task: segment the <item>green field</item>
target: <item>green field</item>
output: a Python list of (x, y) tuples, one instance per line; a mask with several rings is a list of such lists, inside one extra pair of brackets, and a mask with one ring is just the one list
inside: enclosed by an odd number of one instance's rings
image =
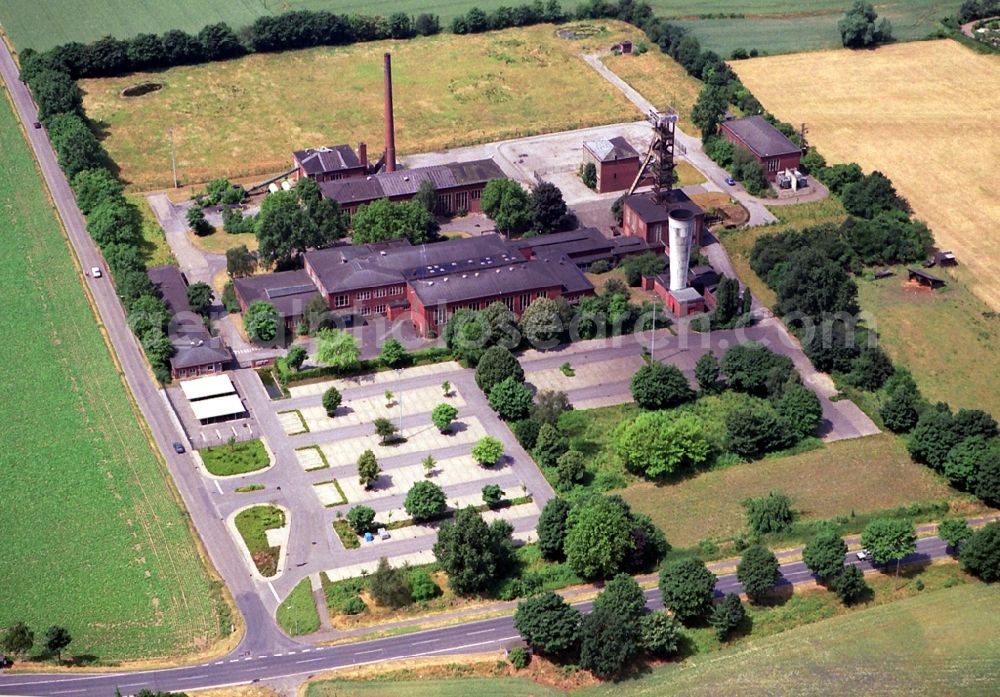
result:
[(90, 656), (102, 661), (181, 654), (202, 649), (220, 638), (220, 619), (227, 611), (200, 560), (184, 515), (167, 482), (169, 476), (150, 449), (84, 294), (70, 250), (62, 236), (34, 162), (4, 94), (0, 101), (0, 151), (5, 165), (0, 169), (0, 227), (5, 233), (0, 252), (0, 291), (5, 299), (4, 317), (9, 330), (3, 344), (0, 377), (6, 398), (0, 404), (0, 498), (0, 530), (3, 534), (3, 551), (0, 557), (0, 627), (24, 619), (40, 638), (49, 624), (66, 625), (75, 639), (64, 655)]
[(218, 476), (230, 476), (244, 474), (266, 468), (270, 463), (270, 457), (261, 440), (252, 440), (243, 442), (202, 449), (198, 451), (207, 470), (212, 474)]
[(295, 587), (277, 609), (276, 618), (280, 627), (291, 636), (305, 635), (317, 631), (320, 627), (320, 621), (309, 578), (303, 578)]
[[(173, 28), (196, 32), (210, 22), (225, 21), (237, 29), (252, 22), (256, 16), (290, 10), (305, 9), (387, 15), (399, 11), (411, 13), (430, 12), (440, 15), (444, 23), (475, 6), (487, 10), (519, 3), (508, 0), (376, 0), (364, 3), (352, 0), (178, 0), (168, 3), (145, 2), (140, 5), (126, 0), (63, 0), (41, 4), (27, 0), (7, 0), (0, 12), (0, 20), (18, 48), (44, 49), (69, 41), (90, 41), (109, 33), (123, 38), (142, 32), (160, 33)], [(718, 0), (648, 0), (658, 15), (679, 19), (705, 46), (726, 56), (736, 47), (780, 53), (840, 46), (836, 24), (848, 4), (840, 0), (804, 0), (791, 6), (781, 0), (739, 0), (723, 3)], [(877, 3), (878, 13), (891, 19), (896, 37), (906, 40), (923, 38), (934, 30), (936, 20), (957, 10), (960, 1), (896, 0)], [(702, 14), (741, 13), (745, 19), (698, 19)], [(562, 1), (566, 10), (578, 4), (573, 0)]]

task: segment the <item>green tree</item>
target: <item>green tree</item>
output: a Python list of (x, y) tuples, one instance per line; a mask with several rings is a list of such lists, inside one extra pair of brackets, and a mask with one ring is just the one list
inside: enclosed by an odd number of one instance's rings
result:
[(497, 439), (490, 436), (483, 436), (473, 448), (471, 453), (473, 457), (480, 465), (492, 467), (497, 464), (504, 453), (504, 448), (502, 442)]
[(372, 486), (378, 479), (381, 472), (381, 467), (380, 467), (373, 451), (369, 449), (360, 454), (357, 465), (358, 467), (359, 483), (367, 490), (371, 490)]
[(81, 117), (73, 113), (61, 113), (50, 117), (45, 124), (49, 138), (58, 156), (59, 166), (70, 180), (81, 171), (103, 167), (106, 160), (106, 154), (97, 138)]
[(161, 332), (165, 331), (170, 320), (170, 313), (161, 299), (147, 295), (139, 298), (132, 303), (128, 317), (129, 326), (135, 335), (141, 337), (154, 330)]
[(862, 48), (891, 40), (892, 36), (891, 24), (888, 19), (884, 18), (876, 22), (877, 15), (872, 5), (861, 0), (855, 0), (852, 6), (838, 22), (838, 29), (840, 33), (843, 45), (850, 48)]
[(495, 410), (503, 421), (515, 421), (527, 417), (531, 410), (533, 399), (531, 391), (523, 382), (508, 377), (493, 386), (489, 391), (488, 402), (491, 408)]
[(324, 393), (322, 399), (322, 405), (326, 413), (330, 418), (334, 417), (337, 409), (342, 404), (342, 395), (336, 387), (329, 387)]
[(543, 508), (539, 517), (537, 526), (539, 550), (544, 558), (551, 560), (558, 560), (563, 558), (563, 548), (567, 525), (567, 520), (571, 506), (566, 500), (557, 496), (550, 499)]
[(96, 205), (87, 219), (87, 229), (89, 234), (100, 247), (104, 248), (112, 244), (123, 244), (136, 246), (141, 238), (141, 215), (135, 206), (121, 198), (104, 201)]
[(829, 528), (824, 528), (811, 540), (806, 544), (803, 550), (803, 560), (806, 565), (822, 582), (827, 583), (834, 579), (843, 571), (845, 558), (847, 551), (847, 544), (837, 533), (835, 529)]
[(277, 264), (283, 266), (291, 265), (296, 258), (309, 247), (321, 246), (322, 240), (319, 236), (316, 226), (302, 206), (295, 190), (270, 193), (263, 200), (257, 220), (257, 228), (256, 233), (259, 245), (258, 251), (260, 259), (267, 265)]
[(874, 391), (882, 387), (895, 371), (891, 360), (884, 350), (877, 347), (863, 347), (858, 357), (854, 360), (852, 368), (846, 378), (850, 384), (865, 390)]
[(488, 395), (493, 386), (507, 378), (512, 378), (516, 381), (522, 382), (524, 378), (524, 372), (517, 359), (508, 349), (502, 346), (493, 346), (484, 352), (477, 365), (475, 375), (476, 383), (484, 393)]
[(645, 612), (646, 600), (643, 590), (636, 580), (630, 575), (626, 573), (619, 573), (606, 583), (604, 588), (596, 597), (593, 604), (594, 609), (606, 609), (618, 616), (630, 622), (638, 622)]
[(704, 562), (695, 558), (682, 558), (664, 565), (660, 573), (659, 586), (664, 606), (673, 612), (680, 622), (686, 624), (706, 616), (711, 611), (716, 578), (708, 569)]
[(938, 527), (938, 536), (954, 549), (957, 550), (962, 542), (970, 537), (971, 530), (964, 519), (949, 519), (941, 522)]
[(425, 472), (425, 477), (431, 477), (433, 473), (433, 470), (436, 464), (434, 457), (429, 454), (421, 460), (421, 463), (424, 468)]
[(954, 426), (954, 418), (945, 405), (932, 407), (924, 410), (915, 426), (911, 432), (907, 441), (907, 447), (911, 456), (915, 461), (929, 465), (938, 471), (942, 470), (951, 450), (961, 439), (960, 435), (956, 433)]
[(571, 606), (559, 595), (551, 591), (545, 591), (519, 603), (515, 612), (513, 621), (514, 627), (532, 648), (542, 653), (553, 655), (569, 653), (577, 645), (582, 617), (580, 612)]
[(747, 459), (756, 459), (767, 453), (787, 447), (791, 445), (793, 436), (790, 432), (788, 426), (769, 403), (760, 400), (760, 402), (731, 410), (725, 415), (726, 435), (725, 441), (727, 449)]
[(752, 531), (758, 535), (783, 532), (790, 527), (794, 517), (789, 497), (780, 491), (771, 491), (765, 496), (745, 499), (741, 502), (746, 512), (748, 525)]
[(483, 501), (490, 509), (494, 509), (498, 507), (503, 499), (503, 490), (498, 484), (488, 484), (483, 486), (481, 493)]
[(916, 533), (912, 522), (907, 520), (891, 519), (874, 519), (864, 528), (861, 538), (861, 545), (868, 550), (875, 562), (885, 564), (891, 561), (896, 561), (896, 574), (898, 579), (899, 566), (902, 558), (916, 551)]
[(276, 339), (281, 318), (276, 308), (272, 304), (262, 300), (254, 300), (248, 307), (244, 315), (244, 326), (251, 341), (258, 343), (268, 343)]
[(255, 273), (258, 265), (256, 255), (248, 250), (245, 244), (226, 250), (227, 272), (232, 278), (236, 278), (249, 276)]
[(714, 85), (706, 85), (701, 90), (692, 110), (691, 117), (695, 125), (699, 127), (703, 142), (717, 136), (718, 127), (722, 120), (728, 105), (728, 99), (725, 89)]
[(90, 169), (79, 172), (72, 178), (72, 186), (78, 206), (85, 215), (89, 215), (96, 206), (106, 201), (118, 200), (123, 195), (123, 185), (109, 170), (103, 167)]
[(777, 354), (762, 344), (751, 342), (732, 347), (726, 353), (721, 362), (721, 367), (729, 385), (734, 390), (761, 397), (772, 396), (769, 388), (772, 383), (784, 384), (795, 374), (794, 365), (788, 357)]
[(555, 467), (559, 457), (567, 451), (568, 446), (566, 441), (560, 433), (557, 428), (547, 423), (543, 423), (539, 428), (532, 454), (537, 463), (543, 467)]
[(665, 657), (677, 653), (682, 637), (681, 626), (675, 617), (663, 611), (656, 611), (642, 617), (640, 621), (640, 644), (643, 649), (654, 656)]
[(980, 464), (976, 479), (975, 495), (988, 504), (995, 506), (1000, 505), (1000, 452), (993, 451)]
[(489, 326), (490, 343), (511, 349), (516, 347), (520, 342), (521, 338), (517, 324), (517, 319), (512, 310), (508, 308), (504, 302), (496, 301), (487, 306), (479, 315)]
[(641, 408), (653, 410), (668, 409), (693, 399), (695, 395), (683, 373), (675, 365), (654, 362), (640, 367), (632, 377), (630, 385), (633, 398)]
[(382, 364), (390, 368), (395, 368), (406, 364), (409, 359), (409, 355), (401, 343), (397, 339), (390, 338), (383, 343), (380, 350), (379, 359)]
[(651, 478), (655, 478), (677, 473), (703, 463), (707, 458), (711, 448), (705, 435), (703, 423), (693, 413), (642, 412), (633, 420), (619, 427), (613, 440), (614, 450), (629, 470)]
[(486, 184), (481, 195), (480, 204), (482, 211), (493, 220), (499, 232), (506, 235), (519, 234), (527, 230), (532, 223), (528, 194), (516, 181), (509, 179), (492, 179)]
[(775, 286), (779, 301), (775, 308), (778, 315), (792, 315), (799, 314), (816, 318), (831, 314), (855, 314), (857, 310), (857, 285), (850, 275), (839, 262), (829, 257), (825, 251), (813, 246), (794, 251), (788, 258), (786, 268)]
[(991, 583), (1000, 580), (1000, 523), (992, 522), (972, 534), (961, 548), (960, 559), (963, 566), (966, 570), (987, 583)]
[(327, 328), (318, 330), (316, 345), (316, 358), (319, 363), (336, 368), (345, 372), (356, 369), (360, 366), (360, 351), (357, 340), (354, 336), (346, 331)]
[(737, 569), (737, 577), (749, 598), (755, 602), (759, 602), (770, 592), (781, 577), (778, 560), (770, 550), (760, 545), (753, 545), (745, 550)]
[(952, 485), (963, 490), (974, 490), (978, 473), (984, 461), (999, 450), (997, 446), (982, 436), (976, 435), (964, 439), (950, 450), (944, 464), (944, 474)]
[(834, 591), (843, 603), (850, 605), (863, 597), (869, 590), (862, 571), (859, 567), (852, 565), (847, 565), (839, 575), (835, 577), (831, 585)]
[(408, 605), (412, 599), (408, 575), (405, 569), (391, 567), (386, 557), (380, 557), (376, 570), (367, 579), (368, 592), (377, 604), (395, 609)]
[(186, 293), (188, 303), (192, 311), (206, 317), (211, 307), (212, 301), (214, 294), (212, 288), (207, 284), (203, 282), (197, 282), (188, 286)]
[(516, 646), (508, 652), (508, 659), (515, 670), (521, 670), (527, 667), (530, 663), (531, 657), (526, 648), (521, 646)]
[(532, 417), (542, 423), (546, 423), (556, 426), (562, 413), (573, 409), (565, 392), (549, 390), (542, 390), (537, 393), (535, 397), (535, 405), (532, 410)]
[(714, 630), (719, 641), (724, 641), (742, 624), (746, 617), (746, 613), (739, 596), (734, 593), (728, 593), (724, 598), (722, 602), (715, 606), (711, 614), (710, 623)]
[(606, 678), (618, 672), (637, 652), (639, 640), (639, 628), (637, 622), (621, 616), (607, 608), (595, 608), (592, 612), (584, 616), (580, 626), (580, 666), (601, 678)]
[(38, 117), (40, 121), (46, 122), (55, 115), (68, 112), (82, 114), (82, 91), (69, 74), (58, 70), (42, 70), (32, 77), (31, 82), (32, 94), (38, 106)]
[(444, 433), (448, 431), (452, 423), (457, 416), (458, 410), (453, 406), (447, 403), (442, 403), (433, 408), (431, 415), (431, 420), (434, 425), (440, 432)]
[(46, 630), (45, 637), (45, 646), (48, 653), (57, 655), (57, 661), (61, 661), (61, 652), (72, 642), (72, 636), (68, 630), (59, 626), (53, 625)]
[(581, 482), (584, 478), (586, 473), (585, 460), (585, 456), (581, 451), (575, 450), (569, 450), (559, 456), (556, 462), (556, 489), (563, 492), (568, 491), (576, 484)]
[(206, 236), (211, 234), (215, 231), (211, 224), (207, 221), (202, 206), (196, 204), (187, 209), (186, 220), (189, 227), (197, 236)]
[(25, 655), (34, 646), (34, 633), (23, 621), (19, 621), (8, 627), (3, 636), (2, 643), (4, 651), (10, 654), (21, 656)]
[(441, 590), (432, 578), (429, 572), (425, 569), (414, 569), (410, 571), (409, 580), (412, 600), (416, 602), (423, 602), (434, 598), (441, 595)]
[(466, 309), (459, 309), (450, 316), (444, 328), (443, 337), (449, 350), (456, 359), (464, 361), (470, 365), (477, 365), (487, 349), (493, 345), (493, 337), (490, 324), (484, 313)]
[(372, 531), (376, 515), (375, 511), (371, 507), (361, 505), (352, 507), (347, 514), (346, 519), (353, 531), (360, 535)]
[(716, 299), (716, 305), (712, 319), (712, 327), (727, 328), (732, 327), (741, 314), (741, 304), (739, 282), (734, 278), (723, 275), (720, 279), (715, 295)]
[(624, 509), (608, 497), (597, 495), (586, 500), (570, 511), (567, 521), (567, 531), (564, 542), (564, 550), (568, 564), (575, 573), (586, 579), (608, 578), (622, 570), (635, 547), (631, 535), (633, 523)]
[(551, 348), (558, 344), (565, 328), (557, 303), (548, 297), (542, 296), (532, 301), (530, 305), (523, 311), (520, 320), (520, 330), (524, 337), (530, 342), (533, 347), (540, 349)]
[(904, 433), (910, 431), (917, 423), (919, 417), (918, 406), (921, 398), (915, 387), (904, 385), (892, 392), (890, 398), (884, 403), (879, 412), (885, 426), (896, 433)]
[(433, 183), (430, 179), (424, 179), (420, 184), (413, 200), (419, 202), (426, 210), (432, 216), (436, 214), (438, 206), (437, 197), (437, 193)]
[(695, 368), (695, 377), (702, 393), (707, 394), (717, 394), (720, 390), (720, 369), (718, 360), (712, 352), (707, 352), (700, 357), (696, 363)]
[(777, 410), (783, 421), (788, 426), (796, 441), (814, 435), (822, 419), (822, 406), (818, 397), (813, 391), (799, 384), (794, 384), (786, 387), (776, 405)]
[(485, 592), (495, 580), (507, 574), (513, 563), (512, 526), (504, 520), (497, 520), (488, 526), (477, 511), (472, 506), (458, 511), (453, 520), (443, 522), (438, 530), (437, 539), (433, 547), (434, 554), (449, 577), (449, 584), (454, 592), (461, 596), (475, 595)]
[(584, 185), (593, 190), (595, 190), (597, 185), (597, 171), (596, 164), (592, 162), (588, 162), (580, 166), (579, 175)]
[(285, 363), (290, 369), (299, 371), (308, 355), (307, 348), (299, 344), (296, 344), (289, 349), (285, 357)]
[(408, 492), (404, 502), (404, 508), (415, 522), (423, 522), (441, 517), (447, 509), (445, 493), (437, 484), (427, 480), (415, 482)]
[(386, 444), (393, 440), (399, 429), (395, 423), (384, 417), (380, 417), (375, 419), (373, 423), (376, 435), (380, 436), (382, 444)]
[(548, 182), (541, 182), (533, 188), (529, 196), (529, 207), (533, 229), (542, 234), (553, 232), (563, 227), (567, 219), (567, 208), (561, 190), (553, 184)]
[(397, 239), (406, 239), (412, 244), (422, 244), (432, 240), (438, 229), (437, 223), (420, 201), (393, 202), (385, 197), (360, 207), (352, 218), (352, 242), (356, 245), (373, 243)]

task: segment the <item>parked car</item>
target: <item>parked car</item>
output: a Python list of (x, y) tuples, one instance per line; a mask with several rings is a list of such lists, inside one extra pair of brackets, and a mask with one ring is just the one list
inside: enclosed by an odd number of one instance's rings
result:
[(91, 275), (95, 278), (101, 278), (102, 276), (102, 272), (100, 268), (96, 266), (91, 268)]
[(860, 560), (864, 561), (865, 560), (870, 560), (871, 556), (869, 551), (867, 549), (863, 549), (856, 552), (856, 557)]
[(725, 182), (727, 185), (731, 186), (735, 186), (736, 182), (734, 178), (732, 177), (726, 177)]
[(34, 121), (33, 124), (33, 128), (36, 129), (41, 129), (42, 126), (40, 122), (38, 121)]
[(181, 454), (185, 453), (185, 449), (183, 445), (179, 442), (174, 442), (173, 447), (176, 453)]

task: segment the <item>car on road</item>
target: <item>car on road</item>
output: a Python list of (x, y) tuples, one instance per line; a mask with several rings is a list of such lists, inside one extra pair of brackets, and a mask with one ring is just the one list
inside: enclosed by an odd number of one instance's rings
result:
[(33, 128), (36, 129), (41, 129), (42, 126), (40, 122), (38, 121), (34, 121), (33, 124)]
[(102, 276), (102, 272), (100, 268), (96, 266), (91, 268), (91, 275), (95, 278), (101, 278)]
[(185, 449), (183, 445), (179, 442), (174, 442), (173, 445), (173, 449), (174, 449), (176, 453), (181, 454), (185, 453)]
[(735, 186), (736, 182), (734, 178), (732, 177), (726, 177), (725, 182), (728, 186)]
[(870, 552), (866, 549), (863, 549), (856, 552), (856, 558), (863, 561), (870, 560), (871, 558)]

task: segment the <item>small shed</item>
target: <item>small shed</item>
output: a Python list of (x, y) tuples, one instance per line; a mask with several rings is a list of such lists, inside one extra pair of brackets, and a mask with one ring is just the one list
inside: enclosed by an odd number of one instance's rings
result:
[(624, 40), (614, 46), (613, 48), (619, 51), (623, 54), (631, 54), (633, 50), (633, 44), (631, 40)]
[(938, 289), (943, 287), (947, 284), (943, 279), (939, 278), (919, 269), (908, 268), (908, 280), (933, 289)]
[(950, 250), (945, 251), (943, 250), (935, 253), (933, 258), (936, 265), (939, 266), (956, 266), (958, 263), (954, 253)]

